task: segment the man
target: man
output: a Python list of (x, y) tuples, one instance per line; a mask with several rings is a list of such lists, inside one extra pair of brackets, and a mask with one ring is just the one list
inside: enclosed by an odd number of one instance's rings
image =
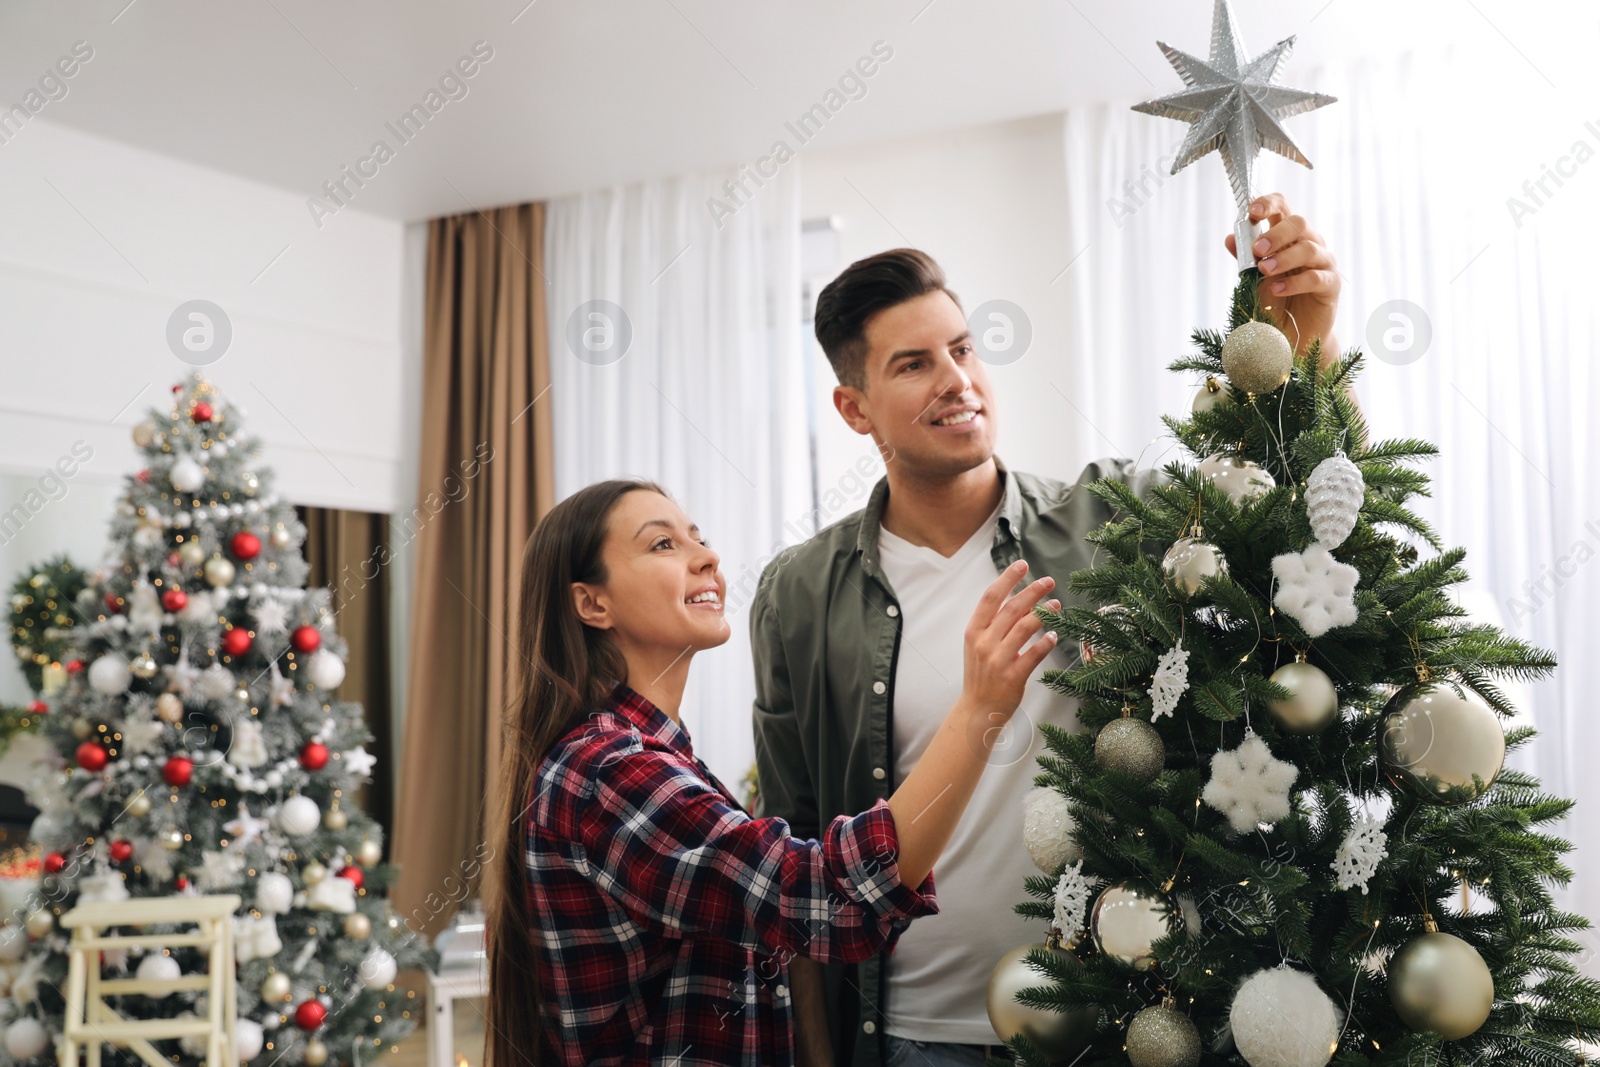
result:
[[(1141, 495), (1165, 477), (1122, 458), (1092, 462), (1073, 485), (1006, 469), (995, 454), (997, 403), (959, 305), (931, 257), (899, 248), (854, 263), (820, 293), (815, 314), (816, 337), (838, 376), (834, 406), (855, 432), (871, 436), (888, 463), (865, 508), (780, 555), (762, 574), (750, 617), (758, 687), (754, 718), (760, 790), (757, 814), (785, 818), (796, 836), (816, 837), (835, 815), (865, 810), (905, 778), (962, 689), (962, 630), (979, 593), (1011, 562), (1025, 558), (1032, 577), (1051, 575), (1065, 604), (1067, 575), (1092, 563), (1085, 536), (1114, 516), (1084, 485), (1103, 476), (1120, 478)], [(935, 872), (940, 911), (908, 927), (894, 953), (857, 966), (822, 966), (800, 957), (790, 961), (801, 1064), (934, 1067), (982, 1062), (987, 1054), (1003, 1054), (986, 1016), (985, 987), (994, 962), (1016, 945), (1043, 940), (1043, 928), (1011, 910), (1032, 867), (1022, 841), (1022, 805), (1044, 746), (1037, 723), (1076, 728), (1075, 707), (1038, 681), (994, 746), (994, 755)], [(1253, 248), (1279, 325), (1304, 348), (1321, 336), (1325, 362), (1338, 358), (1332, 329), (1340, 285), (1334, 262), (1319, 237), (1274, 193), (1252, 203), (1252, 216), (1270, 225)], [(1058, 647), (1038, 670), (1072, 666), (1073, 656)]]

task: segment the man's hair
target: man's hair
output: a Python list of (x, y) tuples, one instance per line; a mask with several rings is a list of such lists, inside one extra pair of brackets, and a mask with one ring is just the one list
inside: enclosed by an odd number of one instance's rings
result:
[(931, 256), (914, 248), (896, 248), (854, 262), (819, 292), (813, 317), (816, 337), (841, 384), (863, 390), (866, 386), (865, 362), (867, 353), (866, 323), (874, 314), (930, 292), (943, 291), (960, 307), (959, 299), (948, 289), (943, 271)]

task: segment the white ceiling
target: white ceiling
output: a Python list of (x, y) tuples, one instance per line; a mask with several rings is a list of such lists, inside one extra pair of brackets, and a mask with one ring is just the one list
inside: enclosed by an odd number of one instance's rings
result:
[[(40, 117), (310, 196), (382, 140), (400, 143), (385, 125), (423, 98), (450, 66), (482, 39), (494, 55), (466, 84), (467, 96), (448, 103), (354, 196), (352, 207), (391, 218), (415, 219), (552, 196), (655, 175), (755, 161), (779, 138), (800, 145), (784, 124), (821, 100), (851, 65), (881, 39), (894, 53), (807, 147), (816, 149), (1056, 111), (1074, 102), (1143, 99), (1182, 87), (1154, 44), (1157, 38), (1197, 55), (1207, 53), (1210, 0), (1048, 0), (906, 0), (743, 3), (681, 0), (458, 0), (447, 3), (297, 0), (95, 0), (83, 3), (7, 3), (0, 14), (0, 103), (12, 104), (80, 39), (95, 51)], [(1365, 0), (1235, 0), (1238, 23), (1252, 53), (1292, 33), (1300, 38), (1282, 79), (1300, 88), (1318, 63), (1414, 46), (1434, 26), (1499, 34), (1512, 51), (1536, 52), (1539, 42), (1524, 10), (1508, 0), (1433, 0), (1402, 5)]]

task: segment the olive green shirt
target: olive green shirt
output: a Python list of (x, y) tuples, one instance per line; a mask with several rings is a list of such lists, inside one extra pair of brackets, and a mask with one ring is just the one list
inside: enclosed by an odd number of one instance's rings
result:
[[(895, 790), (892, 716), (901, 624), (895, 593), (879, 566), (878, 533), (890, 490), (886, 476), (875, 485), (866, 507), (779, 554), (762, 572), (749, 619), (756, 678), (754, 725), (759, 791), (755, 815), (785, 818), (794, 836), (814, 840), (834, 817), (862, 812)], [(1136, 469), (1131, 460), (1106, 458), (1088, 464), (1074, 484), (1006, 469), (997, 458), (1004, 495), (991, 553), (997, 574), (1021, 557), (1029, 561), (1028, 581), (1047, 574), (1058, 579), (1053, 595), (1066, 607), (1080, 601), (1064, 587), (1071, 572), (1091, 566), (1096, 547), (1083, 538), (1114, 517), (1111, 508), (1084, 488), (1104, 476), (1125, 482), (1141, 497), (1167, 477), (1157, 469)], [(825, 967), (828, 1021), (837, 1065), (880, 1067), (885, 1057), (886, 952), (860, 964)], [(976, 604), (951, 604), (950, 609), (968, 618)], [(999, 886), (996, 907), (1011, 906)], [(1020, 885), (1009, 888), (1015, 900), (1025, 895)]]

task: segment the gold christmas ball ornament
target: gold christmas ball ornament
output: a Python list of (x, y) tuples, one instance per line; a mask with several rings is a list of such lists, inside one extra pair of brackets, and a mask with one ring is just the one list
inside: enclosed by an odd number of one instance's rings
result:
[(336, 806), (329, 808), (323, 817), (323, 824), (327, 829), (338, 831), (345, 829), (348, 824), (348, 817), (345, 812)]
[(1196, 536), (1180, 538), (1165, 553), (1161, 564), (1163, 576), (1170, 588), (1184, 598), (1192, 597), (1201, 590), (1204, 579), (1227, 576), (1228, 572), (1227, 560), (1216, 546)]
[(1494, 1001), (1494, 981), (1489, 969), (1475, 949), (1460, 938), (1436, 930), (1430, 920), (1429, 931), (1409, 941), (1396, 952), (1388, 966), (1388, 986), (1390, 1002), (1403, 1022), (1415, 1031), (1438, 1034), (1447, 1040), (1460, 1040), (1477, 1031), (1488, 1018)]
[(275, 548), (288, 548), (292, 542), (291, 535), (285, 523), (277, 522), (273, 526), (268, 538)]
[(1248, 393), (1263, 394), (1272, 392), (1289, 380), (1293, 365), (1293, 355), (1288, 336), (1268, 322), (1250, 320), (1231, 331), (1223, 343), (1221, 356), (1224, 370), (1231, 382)]
[(1089, 920), (1090, 933), (1095, 944), (1104, 955), (1136, 970), (1148, 970), (1159, 961), (1151, 948), (1156, 942), (1178, 929), (1195, 932), (1180, 903), (1152, 887), (1132, 882), (1115, 883), (1101, 892), (1094, 905)]
[(1170, 1000), (1163, 1004), (1142, 1009), (1133, 1019), (1128, 1028), (1125, 1040), (1126, 1050), (1131, 1067), (1197, 1067), (1202, 1050), (1199, 1032), (1188, 1016), (1178, 1011)]
[(1213, 375), (1208, 375), (1206, 380), (1197, 392), (1192, 404), (1192, 413), (1197, 414), (1214, 409), (1229, 407), (1233, 403), (1226, 379)]
[(201, 545), (195, 540), (191, 538), (183, 543), (178, 550), (180, 560), (187, 566), (192, 568), (201, 566), (205, 559), (205, 552)]
[(136, 445), (141, 448), (148, 448), (155, 440), (158, 432), (156, 424), (152, 420), (146, 419), (134, 425), (132, 433), (132, 437)]
[(92, 725), (87, 718), (80, 716), (73, 720), (72, 725), (72, 731), (75, 737), (80, 740), (86, 740), (92, 731)]
[(1385, 772), (1395, 785), (1426, 801), (1442, 805), (1465, 803), (1479, 798), (1489, 789), (1502, 768), (1505, 752), (1504, 733), (1496, 714), (1476, 697), (1445, 683), (1429, 683), (1397, 694), (1386, 708), (1380, 736), (1380, 751)]
[(170, 724), (176, 724), (182, 721), (184, 714), (184, 707), (181, 699), (176, 693), (163, 693), (158, 695), (155, 702), (156, 714), (161, 720)]
[(1092, 1043), (1101, 1010), (1097, 1005), (1081, 1006), (1065, 1012), (1029, 1007), (1019, 1002), (1015, 996), (1021, 989), (1051, 985), (1051, 978), (1028, 965), (1026, 957), (1035, 948), (1044, 949), (1071, 967), (1078, 968), (1082, 965), (1073, 954), (1051, 943), (1022, 945), (1005, 954), (994, 967), (988, 985), (986, 999), (989, 1019), (996, 1034), (1003, 1042), (1019, 1034), (1024, 1035), (1054, 1061), (1072, 1061)]
[(1321, 733), (1337, 720), (1339, 713), (1339, 700), (1334, 686), (1327, 674), (1317, 667), (1306, 662), (1302, 654), (1295, 661), (1279, 667), (1270, 677), (1271, 681), (1291, 691), (1290, 699), (1268, 701), (1268, 710), (1281, 729), (1294, 734), (1309, 735)]
[(1204, 458), (1198, 465), (1198, 471), (1227, 495), (1234, 504), (1239, 505), (1259, 497), (1277, 486), (1271, 474), (1254, 461), (1244, 457), (1228, 453), (1219, 453)]
[(42, 938), (51, 933), (55, 927), (55, 917), (49, 909), (39, 908), (29, 913), (25, 921), (25, 928), (29, 936), (35, 938)]
[(232, 562), (220, 556), (216, 556), (206, 560), (203, 569), (205, 580), (214, 587), (221, 587), (230, 585), (233, 581), (235, 576), (235, 568)]
[(318, 1039), (312, 1039), (306, 1044), (302, 1053), (302, 1062), (310, 1067), (320, 1067), (327, 1063), (329, 1056), (328, 1047)]
[(179, 829), (165, 830), (160, 835), (160, 842), (167, 851), (175, 851), (181, 849), (184, 844), (184, 835)]
[(1095, 741), (1095, 760), (1102, 768), (1126, 774), (1143, 784), (1153, 781), (1163, 770), (1165, 761), (1164, 745), (1159, 734), (1151, 724), (1125, 714), (1102, 727)]
[(353, 912), (344, 918), (343, 928), (347, 937), (358, 940), (368, 938), (371, 933), (371, 922), (368, 916), (359, 912)]
[(302, 879), (305, 885), (312, 886), (321, 882), (327, 875), (327, 868), (316, 862), (312, 862), (305, 865), (301, 871)]
[(133, 675), (141, 679), (148, 679), (154, 676), (159, 668), (154, 658), (148, 653), (139, 653), (133, 657), (130, 663), (130, 670)]
[(262, 1001), (267, 1004), (272, 1005), (284, 1003), (291, 999), (292, 993), (292, 982), (286, 973), (273, 971), (264, 979), (259, 990)]
[(142, 818), (150, 813), (151, 803), (149, 796), (142, 791), (130, 798), (126, 808), (129, 814)]
[(380, 863), (382, 858), (382, 847), (378, 842), (368, 838), (364, 838), (357, 848), (355, 855), (356, 860), (363, 868), (371, 868)]

